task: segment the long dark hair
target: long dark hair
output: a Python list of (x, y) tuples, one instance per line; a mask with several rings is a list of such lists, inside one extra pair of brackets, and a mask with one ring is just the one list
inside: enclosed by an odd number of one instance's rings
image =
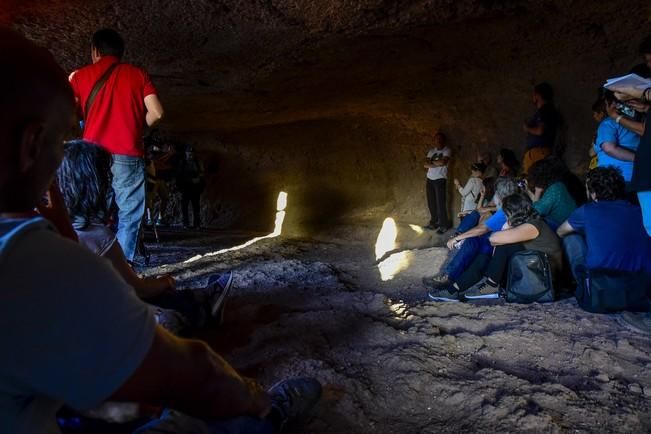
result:
[(515, 193), (502, 199), (502, 208), (508, 220), (509, 224), (513, 227), (519, 226), (532, 220), (533, 219), (538, 217), (538, 214), (532, 205), (532, 201), (529, 196), (523, 193)]
[(504, 165), (511, 169), (511, 176), (515, 175), (519, 166), (519, 162), (514, 152), (510, 149), (506, 148), (501, 148), (498, 153), (502, 160)]
[(108, 152), (98, 146), (82, 140), (75, 140), (66, 143), (64, 147), (64, 159), (57, 172), (57, 180), (63, 196), (64, 201), (72, 220), (75, 229), (82, 230), (92, 223), (106, 223), (109, 216), (108, 210), (110, 203), (112, 175), (111, 171), (112, 157)]

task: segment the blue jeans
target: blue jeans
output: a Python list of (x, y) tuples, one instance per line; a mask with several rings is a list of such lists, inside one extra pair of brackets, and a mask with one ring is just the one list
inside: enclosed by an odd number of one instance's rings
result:
[(648, 235), (651, 236), (651, 191), (647, 191), (643, 192), (638, 192), (638, 197), (640, 205), (642, 211), (643, 219), (644, 226)]
[(457, 229), (457, 233), (464, 233), (478, 225), (480, 218), (480, 213), (476, 210), (462, 218)]
[(161, 417), (136, 430), (133, 434), (273, 434), (275, 431), (273, 425), (269, 420), (250, 417), (241, 417), (220, 421), (212, 422), (208, 422), (171, 410), (166, 410)]
[(145, 209), (145, 173), (144, 162), (142, 158), (120, 155), (113, 155), (113, 163), (111, 169), (113, 176), (112, 185), (118, 210), (118, 218), (117, 239), (124, 252), (127, 261), (133, 261), (136, 251), (140, 228)]
[(473, 262), (478, 255), (482, 253), (490, 255), (492, 252), (492, 247), (488, 241), (489, 233), (480, 237), (474, 237), (465, 239), (461, 247), (457, 253), (444, 269), (444, 272), (449, 275), (449, 280), (456, 282), (461, 275)]
[(563, 244), (566, 257), (569, 263), (572, 274), (576, 282), (580, 285), (581, 279), (577, 270), (585, 268), (585, 259), (587, 252), (587, 245), (583, 236), (577, 233), (573, 233), (563, 237)]

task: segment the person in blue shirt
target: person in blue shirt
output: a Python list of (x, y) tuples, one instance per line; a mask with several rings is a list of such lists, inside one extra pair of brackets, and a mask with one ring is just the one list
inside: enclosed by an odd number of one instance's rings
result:
[(613, 167), (598, 167), (587, 173), (586, 186), (589, 198), (593, 201), (575, 210), (570, 216), (557, 230), (558, 235), (562, 237), (566, 255), (571, 267), (572, 273), (579, 286), (582, 282), (583, 270), (610, 270), (635, 273), (640, 272), (651, 274), (651, 238), (647, 236), (642, 221), (642, 214), (640, 208), (625, 200), (625, 182), (620, 170)]
[[(604, 118), (599, 125), (595, 142), (594, 149), (597, 155), (599, 167), (605, 167), (612, 166), (620, 169), (626, 183), (630, 182), (632, 177), (635, 154), (638, 148), (640, 141), (639, 135), (620, 124), (622, 116), (618, 115), (615, 119), (608, 117)], [(612, 104), (615, 99), (613, 94), (606, 92), (603, 103), (606, 105)]]

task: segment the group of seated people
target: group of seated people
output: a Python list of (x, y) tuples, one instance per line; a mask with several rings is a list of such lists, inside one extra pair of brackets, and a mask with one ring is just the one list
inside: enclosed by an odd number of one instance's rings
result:
[[(183, 327), (199, 327), (219, 315), (219, 296), (232, 285), (232, 273), (216, 276), (203, 291), (176, 291), (173, 278), (141, 279), (130, 267), (118, 242), (106, 223), (109, 218), (107, 209), (110, 181), (110, 154), (84, 141), (65, 142), (76, 123), (77, 104), (66, 75), (49, 52), (11, 30), (0, 28), (0, 187), (0, 325), (5, 332), (0, 334), (0, 432), (17, 434), (106, 432), (104, 428), (86, 426), (85, 412), (107, 401), (138, 403), (143, 411), (128, 431), (143, 434), (159, 432), (188, 433), (284, 433), (313, 409), (321, 395), (321, 384), (314, 378), (292, 378), (265, 390), (257, 381), (243, 376), (203, 341), (182, 338), (163, 328), (160, 311), (171, 308), (184, 319)], [(56, 211), (65, 206), (70, 216)], [(127, 428), (112, 427), (119, 433)]]
[[(564, 286), (576, 285), (575, 294), (580, 305), (590, 311), (608, 311), (622, 309), (648, 310), (646, 290), (639, 301), (631, 291), (640, 287), (649, 289), (651, 272), (651, 239), (645, 231), (640, 207), (629, 200), (621, 170), (615, 167), (598, 167), (589, 171), (585, 178), (584, 197), (580, 197), (570, 172), (557, 157), (549, 156), (537, 162), (530, 168), (527, 180), (520, 181), (510, 176), (499, 176), (495, 183), (492, 203), (467, 215), (447, 245), (455, 254), (438, 275), (424, 278), (423, 283), (431, 289), (428, 294), (430, 299), (437, 301), (456, 301), (499, 298), (504, 289), (511, 259), (520, 251), (538, 251), (547, 255), (554, 284), (558, 290)], [(616, 275), (607, 285), (624, 285), (615, 289), (628, 301), (593, 300), (590, 285), (600, 285), (602, 270)], [(469, 219), (475, 226), (467, 228)], [(564, 268), (571, 272), (564, 274)]]

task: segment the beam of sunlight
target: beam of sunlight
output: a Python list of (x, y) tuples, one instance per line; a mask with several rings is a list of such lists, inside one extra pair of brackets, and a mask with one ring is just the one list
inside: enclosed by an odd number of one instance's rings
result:
[(392, 254), (378, 264), (378, 268), (382, 281), (388, 281), (393, 279), (401, 272), (408, 268), (413, 254), (411, 251), (403, 251)]
[(415, 232), (420, 235), (424, 233), (424, 229), (420, 226), (412, 224), (410, 224), (409, 227)]
[(394, 219), (389, 217), (385, 219), (377, 239), (375, 246), (375, 250), (376, 260), (378, 260), (384, 256), (388, 252), (396, 248), (397, 231), (397, 227)]
[(277, 199), (277, 206), (274, 227), (274, 231), (268, 235), (254, 238), (240, 245), (229, 248), (222, 249), (217, 251), (195, 256), (183, 262), (186, 264), (194, 262), (205, 257), (215, 256), (230, 252), (241, 250), (265, 239), (269, 239), (279, 237), (282, 233), (282, 228), (286, 213), (288, 194), (285, 192), (280, 192)]
[[(377, 239), (375, 246), (375, 250), (376, 260), (380, 260), (389, 252), (398, 248), (396, 243), (398, 232), (397, 226), (394, 219), (389, 217), (385, 219)], [(399, 273), (407, 268), (411, 260), (411, 252), (405, 252), (393, 253), (388, 257), (381, 261), (378, 265), (382, 281), (387, 281), (391, 280)]]

